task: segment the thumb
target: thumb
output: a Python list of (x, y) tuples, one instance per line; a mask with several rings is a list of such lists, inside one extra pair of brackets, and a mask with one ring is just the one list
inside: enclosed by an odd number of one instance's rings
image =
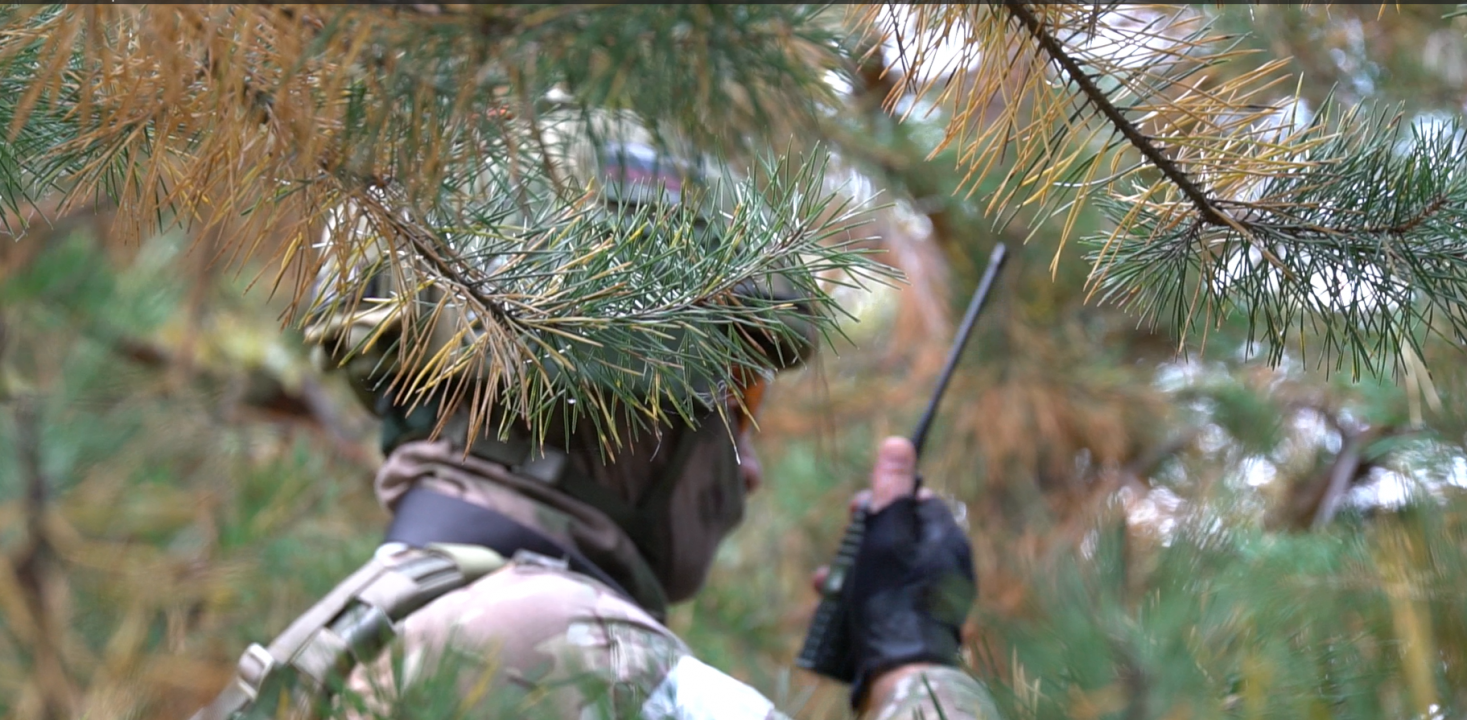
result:
[(871, 476), (871, 489), (870, 512), (875, 513), (898, 498), (912, 493), (915, 488), (915, 450), (908, 439), (900, 437), (889, 437), (884, 440), (879, 448)]

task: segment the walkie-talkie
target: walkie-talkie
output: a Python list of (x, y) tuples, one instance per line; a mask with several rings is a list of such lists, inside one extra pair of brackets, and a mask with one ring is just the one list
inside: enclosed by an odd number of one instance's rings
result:
[[(849, 684), (854, 680), (856, 669), (851, 651), (847, 620), (848, 608), (843, 591), (865, 531), (868, 510), (863, 504), (855, 512), (838, 548), (837, 555), (821, 588), (821, 599), (797, 660), (797, 666)], [(994, 280), (1006, 257), (1006, 247), (1001, 243), (995, 246), (984, 274), (968, 306), (935, 389), (911, 439), (919, 459), (938, 407)], [(919, 471), (916, 477), (916, 489), (921, 489), (922, 479)]]

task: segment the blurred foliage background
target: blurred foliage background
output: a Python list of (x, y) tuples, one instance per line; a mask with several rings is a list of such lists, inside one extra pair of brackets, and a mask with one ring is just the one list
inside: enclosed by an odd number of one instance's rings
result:
[[(809, 573), (829, 558), (879, 437), (909, 432), (946, 351), (954, 320), (996, 241), (1016, 250), (951, 391), (922, 465), (931, 485), (966, 504), (981, 580), (966, 659), (1012, 718), (1446, 718), (1467, 714), (1467, 502), (1467, 381), (1460, 342), (1431, 337), (1390, 376), (1353, 378), (1292, 350), (1266, 364), (1241, 312), (1200, 335), (1092, 301), (1083, 254), (1058, 248), (1065, 218), (1024, 211), (998, 229), (984, 209), (994, 183), (969, 191), (954, 147), (932, 157), (954, 109), (940, 102), (899, 122), (881, 105), (902, 79), (890, 47), (854, 66), (798, 142), (823, 143), (834, 157), (826, 184), (873, 205), (872, 242), (909, 280), (899, 287), (837, 293), (852, 315), (815, 365), (777, 379), (758, 421), (766, 481), (698, 599), (674, 609), (670, 623), (706, 661), (760, 688), (796, 717), (842, 717), (845, 692), (791, 667), (815, 601)], [(369, 491), (378, 456), (375, 424), (336, 377), (316, 372), (299, 337), (280, 323), (289, 301), (251, 282), (264, 264), (226, 268), (209, 233), (129, 237), (105, 205), (81, 207), (0, 244), (0, 715), (20, 719), (185, 717), (220, 688), (247, 642), (265, 641), (372, 552), (387, 520)], [(1259, 52), (1224, 66), (1217, 81), (1284, 58), (1306, 102), (1399, 102), (1409, 123), (1454, 123), (1467, 104), (1467, 20), (1440, 6), (1196, 6)], [(1101, 214), (1086, 209), (1076, 219), (1078, 235), (1109, 232)]]

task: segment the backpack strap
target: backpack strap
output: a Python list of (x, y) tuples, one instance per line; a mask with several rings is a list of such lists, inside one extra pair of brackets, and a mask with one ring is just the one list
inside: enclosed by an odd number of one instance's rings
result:
[(354, 666), (374, 661), (397, 635), (396, 623), (427, 603), (507, 565), (506, 558), (489, 548), (466, 545), (435, 544), (422, 548), (407, 549), (370, 560), (297, 619), (267, 647), (252, 643), (240, 658), (237, 675), (211, 703), (196, 713), (191, 720), (261, 720), (274, 717), (282, 707), (310, 707), (319, 713)]

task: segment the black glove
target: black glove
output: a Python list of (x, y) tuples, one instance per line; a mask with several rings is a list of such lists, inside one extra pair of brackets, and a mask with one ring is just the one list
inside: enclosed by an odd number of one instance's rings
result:
[(850, 612), (848, 616), (852, 658), (856, 671), (852, 689), (852, 707), (860, 708), (873, 678), (885, 671), (909, 663), (957, 664), (960, 641), (960, 628), (977, 595), (970, 543), (943, 502), (936, 499), (918, 500), (909, 496), (900, 498), (868, 517), (865, 532), (844, 591)]

